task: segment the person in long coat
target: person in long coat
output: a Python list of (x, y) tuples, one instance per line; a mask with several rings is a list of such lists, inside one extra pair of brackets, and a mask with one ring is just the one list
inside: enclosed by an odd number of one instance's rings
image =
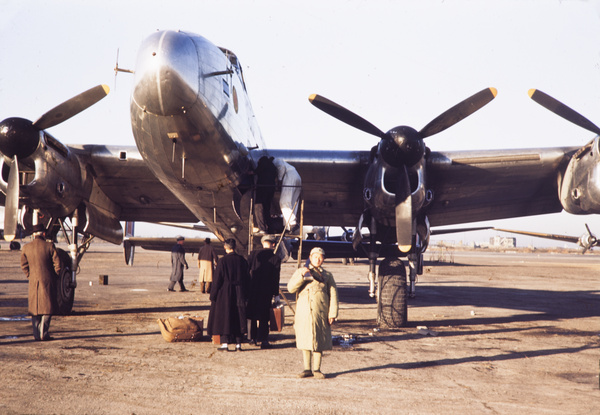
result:
[(21, 257), (21, 267), (29, 280), (28, 287), (28, 312), (32, 317), (33, 336), (35, 340), (51, 340), (52, 338), (49, 334), (49, 328), (52, 315), (58, 311), (56, 300), (56, 286), (61, 268), (61, 262), (54, 243), (45, 240), (42, 226), (37, 224), (34, 228), (34, 240), (23, 247)]
[(185, 259), (185, 250), (183, 246), (185, 238), (182, 236), (177, 236), (177, 243), (173, 247), (171, 253), (172, 272), (170, 276), (170, 283), (167, 290), (170, 291), (174, 291), (175, 283), (179, 283), (180, 288), (180, 292), (188, 291), (185, 287), (183, 282), (184, 276), (184, 269), (190, 269)]
[(281, 260), (273, 251), (275, 236), (267, 235), (261, 238), (262, 247), (255, 250), (251, 253), (248, 260), (250, 272), (250, 289), (247, 307), (247, 316), (250, 321), (250, 342), (254, 344), (260, 343), (261, 349), (265, 349), (270, 348), (269, 337), (270, 310), (273, 297), (278, 297), (279, 293), (280, 271)]
[(326, 254), (322, 248), (316, 247), (310, 251), (310, 264), (295, 271), (288, 283), (287, 288), (290, 293), (296, 293), (296, 308), (294, 326), (296, 338), (296, 348), (303, 350), (304, 371), (298, 375), (302, 378), (313, 376), (324, 380), (325, 376), (321, 371), (322, 351), (332, 350), (332, 343), (331, 326), (338, 316), (338, 300), (336, 284), (332, 274), (321, 267)]
[(235, 253), (236, 240), (232, 239), (227, 239), (224, 244), (226, 254), (219, 259), (214, 277), (210, 295), (211, 305), (207, 327), (208, 336), (218, 335), (222, 337), (222, 344), (218, 349), (224, 351), (228, 350), (228, 343), (236, 343), (236, 351), (240, 351), (243, 338), (247, 332), (246, 304), (249, 281), (248, 263), (242, 256)]
[(198, 254), (199, 280), (202, 293), (210, 293), (213, 277), (214, 270), (218, 260), (218, 256), (212, 246), (210, 238), (205, 238), (205, 245), (200, 248)]

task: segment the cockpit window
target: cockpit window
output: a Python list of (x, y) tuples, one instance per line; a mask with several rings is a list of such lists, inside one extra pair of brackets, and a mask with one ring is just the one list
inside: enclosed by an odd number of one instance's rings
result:
[(246, 88), (242, 68), (237, 57), (234, 53), (227, 49), (220, 47), (219, 49), (225, 54), (231, 64), (233, 68), (239, 76), (244, 87), (245, 90)]

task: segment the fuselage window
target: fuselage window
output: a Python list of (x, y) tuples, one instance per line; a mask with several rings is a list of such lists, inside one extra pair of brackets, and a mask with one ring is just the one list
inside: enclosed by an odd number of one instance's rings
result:
[(226, 79), (223, 79), (223, 91), (229, 98), (230, 94), (229, 89), (229, 84)]

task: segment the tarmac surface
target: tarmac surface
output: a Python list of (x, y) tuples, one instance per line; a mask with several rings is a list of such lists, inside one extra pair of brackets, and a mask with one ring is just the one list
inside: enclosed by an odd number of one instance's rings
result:
[[(209, 296), (201, 293), (196, 282), (198, 272), (196, 258), (186, 255), (190, 268), (184, 279), (191, 292), (167, 292), (170, 253), (136, 250), (134, 267), (126, 267), (120, 247), (95, 242), (81, 263), (73, 315), (53, 317), (51, 326), (52, 342), (34, 342), (27, 310), (27, 281), (19, 266), (20, 252), (11, 252), (1, 243), (0, 260), (0, 414), (389, 414), (393, 413), (448, 414), (583, 414), (600, 413), (600, 255), (496, 253), (485, 250), (427, 253), (424, 274), (418, 278), (417, 298), (409, 300), (409, 326), (395, 330), (377, 330), (375, 301), (367, 296), (367, 262), (344, 266), (337, 260), (326, 260), (324, 267), (334, 274), (341, 299), (339, 320), (333, 327), (335, 349), (324, 354), (322, 370), (328, 376), (324, 380), (296, 378), (302, 370), (301, 352), (295, 348), (292, 311), (287, 305), (284, 331), (271, 334), (273, 349), (265, 350), (244, 343), (242, 352), (219, 352), (207, 337), (201, 342), (169, 343), (162, 338), (156, 319), (184, 315), (208, 318)], [(296, 265), (291, 261), (283, 265), (281, 287), (285, 286)], [(108, 285), (99, 285), (99, 275), (108, 275)]]

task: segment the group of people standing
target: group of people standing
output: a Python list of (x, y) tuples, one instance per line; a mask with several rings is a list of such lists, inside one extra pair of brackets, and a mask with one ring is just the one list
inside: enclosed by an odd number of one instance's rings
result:
[[(262, 247), (255, 250), (249, 255), (248, 260), (235, 252), (237, 242), (233, 239), (227, 239), (224, 243), (225, 255), (218, 260), (208, 240), (199, 254), (200, 277), (202, 289), (210, 294), (211, 303), (207, 326), (207, 334), (211, 336), (220, 335), (219, 351), (230, 351), (229, 345), (235, 345), (232, 351), (241, 351), (243, 342), (247, 336), (251, 345), (260, 345), (261, 349), (270, 348), (269, 338), (270, 326), (270, 310), (273, 300), (278, 301), (279, 292), (281, 260), (274, 251), (275, 238), (271, 235), (264, 235), (261, 240)], [(338, 300), (336, 284), (332, 274), (322, 268), (325, 257), (325, 251), (318, 247), (312, 249), (305, 266), (296, 270), (287, 284), (288, 291), (296, 296), (296, 306), (294, 326), (296, 337), (296, 347), (302, 351), (304, 369), (298, 376), (302, 378), (314, 377), (320, 380), (326, 377), (321, 371), (322, 352), (332, 349), (331, 326), (338, 317)], [(212, 269), (216, 262), (216, 268), (213, 276)], [(174, 260), (172, 264), (178, 264), (182, 261)]]
[[(280, 272), (280, 259), (274, 251), (274, 236), (266, 235), (261, 238), (262, 247), (252, 252), (247, 260), (235, 252), (237, 242), (231, 238), (224, 242), (225, 255), (219, 260), (207, 237), (198, 259), (202, 291), (209, 293), (211, 304), (207, 327), (208, 336), (219, 335), (222, 340), (218, 350), (227, 351), (230, 343), (235, 345), (234, 351), (242, 350), (241, 344), (248, 334), (248, 321), (250, 326), (249, 341), (263, 349), (269, 348), (270, 314), (271, 301), (279, 296)], [(338, 300), (336, 284), (332, 274), (321, 267), (325, 258), (324, 249), (316, 247), (311, 250), (307, 264), (294, 272), (287, 285), (288, 292), (296, 295), (296, 308), (294, 326), (296, 337), (296, 347), (302, 350), (304, 367), (299, 377), (326, 378), (321, 371), (322, 352), (332, 349), (331, 326), (338, 316)], [(51, 318), (56, 311), (55, 285), (61, 270), (61, 262), (53, 242), (44, 240), (44, 228), (35, 226), (34, 231), (34, 240), (22, 249), (21, 266), (29, 280), (29, 313), (32, 317), (33, 336), (35, 340), (51, 340), (49, 329)], [(184, 238), (179, 236), (172, 250), (172, 272), (168, 290), (173, 291), (175, 283), (179, 283), (181, 291), (187, 291), (183, 283), (183, 268), (189, 268), (185, 259)]]

